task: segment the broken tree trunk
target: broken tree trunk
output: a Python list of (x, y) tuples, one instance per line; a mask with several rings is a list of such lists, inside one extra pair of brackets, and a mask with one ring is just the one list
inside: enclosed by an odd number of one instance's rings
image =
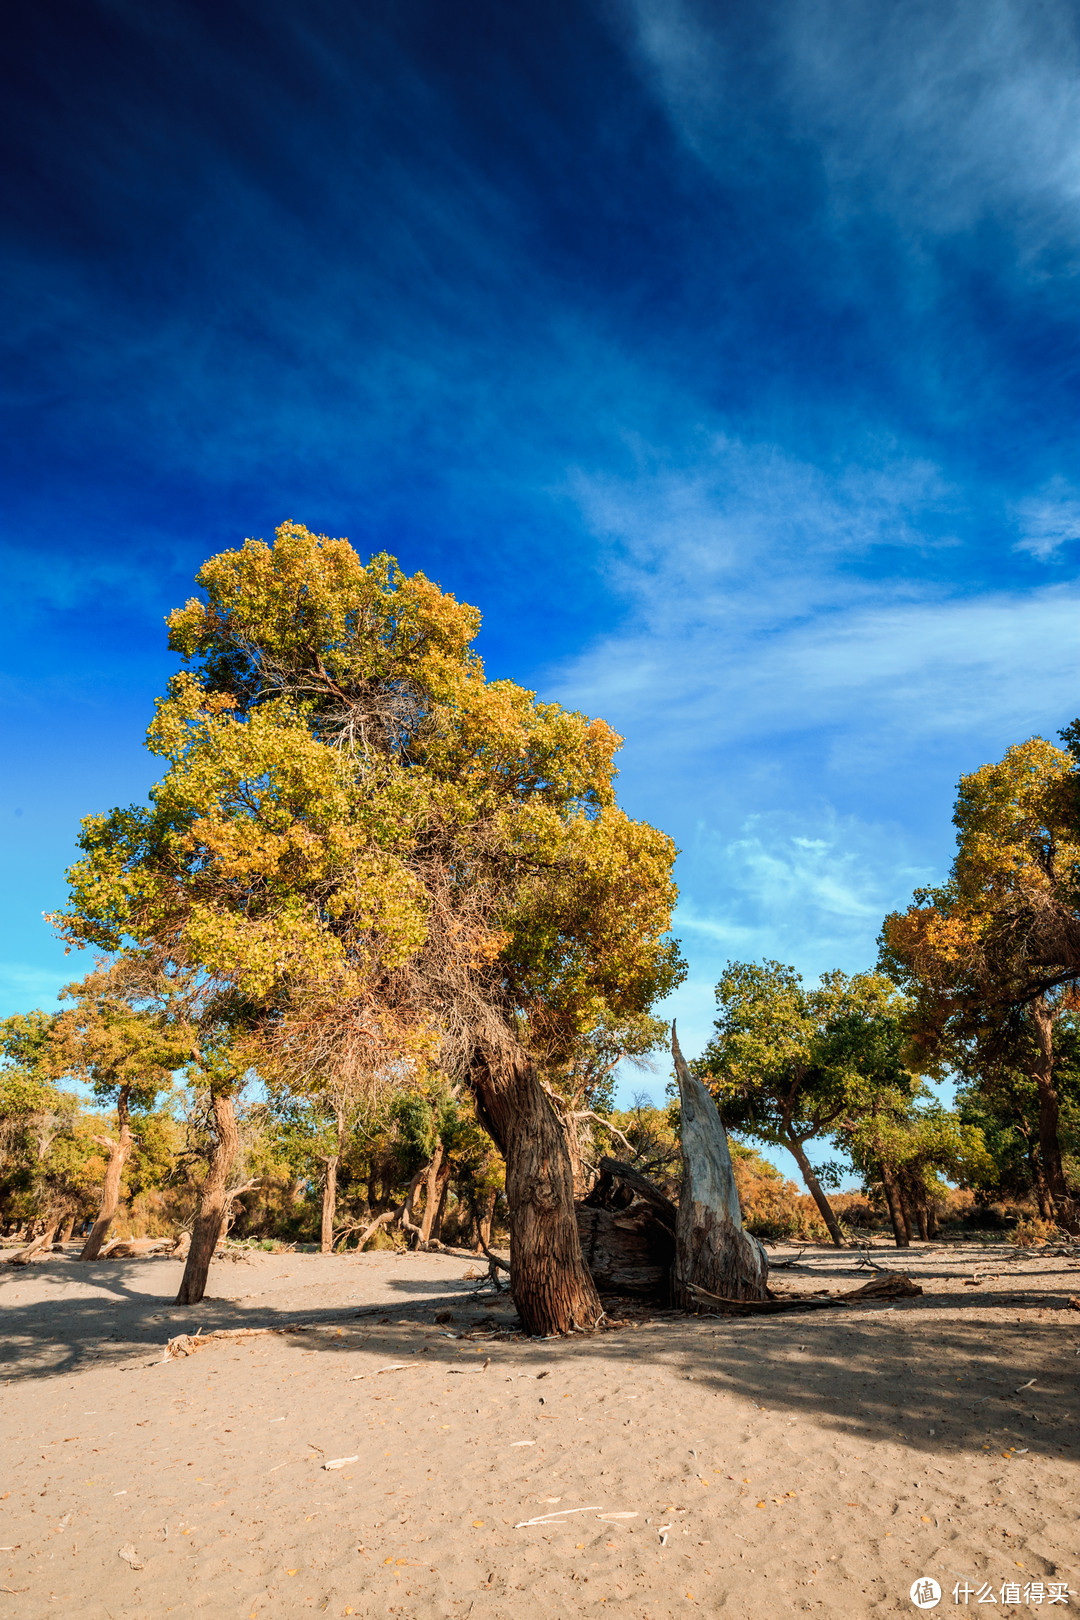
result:
[(649, 1298), (666, 1305), (670, 1302), (677, 1216), (676, 1206), (633, 1165), (606, 1157), (601, 1160), (597, 1180), (587, 1199), (577, 1206), (577, 1220), (583, 1255), (598, 1288), (606, 1292)]
[(704, 1307), (734, 1315), (773, 1314), (793, 1310), (809, 1310), (851, 1305), (888, 1299), (916, 1297), (924, 1293), (921, 1285), (913, 1282), (907, 1273), (879, 1275), (858, 1289), (823, 1296), (791, 1293), (780, 1295), (771, 1293), (766, 1300), (724, 1298), (711, 1294), (699, 1287), (693, 1287), (692, 1292)]
[(675, 1249), (674, 1235), (663, 1228), (646, 1204), (624, 1211), (614, 1211), (584, 1203), (577, 1207), (577, 1222), (583, 1256), (598, 1288), (604, 1292), (643, 1297), (666, 1303), (670, 1294), (670, 1281)]
[(677, 1217), (674, 1289), (675, 1303), (691, 1311), (701, 1308), (692, 1291), (695, 1286), (713, 1295), (731, 1299), (763, 1300), (768, 1298), (768, 1261), (761, 1243), (743, 1230), (740, 1207), (726, 1133), (713, 1099), (704, 1084), (690, 1072), (681, 1053), (673, 1023), (672, 1049), (680, 1091), (683, 1174)]

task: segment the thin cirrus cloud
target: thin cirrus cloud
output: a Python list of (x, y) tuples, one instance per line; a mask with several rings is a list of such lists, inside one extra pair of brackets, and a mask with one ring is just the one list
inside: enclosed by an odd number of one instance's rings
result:
[[(1059, 229), (1076, 236), (1080, 173), (1080, 55), (1075, 8), (1061, 0), (1034, 7), (1017, 0), (954, 0), (932, 7), (905, 0), (886, 8), (868, 7), (856, 0), (781, 0), (754, 39), (753, 64), (772, 81), (782, 114), (773, 129), (800, 138), (815, 154), (835, 221), (850, 219), (869, 206), (899, 216), (916, 238), (967, 230), (990, 210), (1007, 210), (1031, 252)], [(722, 12), (693, 0), (627, 0), (637, 47), (676, 126), (703, 163), (727, 172), (733, 156), (727, 134), (761, 81), (745, 75), (746, 53), (734, 45)], [(769, 141), (756, 142), (759, 164), (768, 163)]]
[(1038, 560), (1045, 562), (1058, 559), (1063, 546), (1080, 538), (1080, 490), (1059, 475), (1051, 479), (1041, 490), (1015, 503), (1012, 508), (1012, 515), (1021, 537), (1016, 544), (1016, 550), (1029, 553)]

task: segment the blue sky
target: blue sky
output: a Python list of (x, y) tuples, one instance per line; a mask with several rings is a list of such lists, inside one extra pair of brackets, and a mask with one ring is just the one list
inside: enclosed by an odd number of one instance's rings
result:
[(75, 970), (40, 917), (59, 902), (80, 816), (143, 796), (153, 776), (141, 735), (170, 670), (162, 622), (205, 556), (291, 518), (422, 569), (483, 610), (487, 668), (609, 719), (624, 735), (622, 801), (672, 833), (681, 848), (678, 922), (691, 974), (673, 1001), (689, 1052), (708, 1038), (714, 983), (726, 958), (774, 955), (806, 972), (870, 966), (881, 915), (948, 868), (955, 779), (1034, 731), (1052, 736), (1079, 712), (1077, 357), (1080, 304), (1080, 4), (1023, 0), (776, 0), (760, 5), (661, 0), (550, 0), (528, 8), (487, 0), (154, 0), (21, 0), (6, 11), (2, 93), (4, 310), (0, 387), (4, 546), (1, 1011), (45, 1002)]

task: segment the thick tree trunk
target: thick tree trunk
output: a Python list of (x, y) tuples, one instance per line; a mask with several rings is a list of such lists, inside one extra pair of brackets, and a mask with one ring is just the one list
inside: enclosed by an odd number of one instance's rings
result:
[(128, 1087), (120, 1090), (117, 1102), (119, 1137), (117, 1141), (98, 1135), (93, 1139), (109, 1149), (109, 1158), (104, 1179), (101, 1204), (98, 1215), (79, 1256), (79, 1261), (92, 1261), (97, 1259), (119, 1206), (120, 1185), (124, 1166), (130, 1154), (133, 1143), (130, 1127), (128, 1105)]
[(478, 1057), (470, 1075), (483, 1122), (506, 1160), (506, 1187), (510, 1221), (511, 1293), (527, 1335), (551, 1335), (593, 1326), (603, 1314), (595, 1285), (582, 1257), (575, 1213), (573, 1175), (564, 1131), (532, 1065), (523, 1059), (506, 1059), (497, 1065)]
[(195, 1219), (183, 1277), (175, 1303), (179, 1305), (198, 1304), (204, 1296), (209, 1268), (229, 1202), (226, 1191), (228, 1177), (239, 1150), (239, 1137), (233, 1097), (229, 1094), (213, 1097), (212, 1106), (216, 1139), (208, 1173), (201, 1190), (199, 1209)]
[(844, 1240), (836, 1217), (805, 1153), (802, 1142), (793, 1136), (789, 1136), (787, 1145), (795, 1158), (806, 1186), (820, 1213), (834, 1245), (840, 1247), (844, 1247)]
[(1059, 1100), (1053, 1077), (1053, 1014), (1042, 997), (1031, 1003), (1030, 1009), (1038, 1048), (1038, 1055), (1033, 1074), (1039, 1097), (1039, 1151), (1048, 1191), (1058, 1223), (1072, 1234), (1080, 1230), (1080, 1211), (1069, 1193), (1063, 1169), (1059, 1135)]
[(696, 1287), (722, 1299), (768, 1299), (768, 1261), (760, 1241), (743, 1231), (740, 1207), (726, 1133), (714, 1101), (702, 1081), (689, 1072), (672, 1026), (672, 1050), (679, 1084), (681, 1117), (680, 1131), (683, 1171), (676, 1227), (676, 1247), (673, 1290), (676, 1303), (691, 1311), (700, 1308), (691, 1288)]
[(322, 1196), (321, 1225), (321, 1253), (330, 1254), (333, 1248), (333, 1232), (336, 1213), (337, 1174), (339, 1162), (339, 1155), (331, 1155), (324, 1160), (324, 1172)]

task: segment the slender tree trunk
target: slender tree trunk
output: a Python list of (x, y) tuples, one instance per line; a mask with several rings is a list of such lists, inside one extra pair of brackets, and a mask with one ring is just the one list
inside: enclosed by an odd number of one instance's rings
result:
[(209, 1268), (220, 1234), (228, 1201), (226, 1191), (228, 1177), (239, 1150), (239, 1134), (232, 1094), (214, 1095), (212, 1103), (215, 1134), (215, 1143), (208, 1173), (201, 1190), (199, 1208), (195, 1219), (183, 1277), (175, 1303), (179, 1305), (198, 1304), (204, 1296)]
[(425, 1243), (429, 1240), (435, 1213), (439, 1180), (445, 1156), (445, 1150), (441, 1141), (436, 1141), (434, 1154), (425, 1171), (423, 1184), (424, 1188), (424, 1209), (420, 1224), (420, 1242)]
[(926, 1227), (928, 1240), (936, 1239), (939, 1230), (937, 1208), (932, 1201), (928, 1201), (926, 1207)]
[(434, 1234), (437, 1220), (453, 1170), (452, 1162), (442, 1149), (441, 1142), (437, 1151), (441, 1156), (435, 1166), (434, 1171), (429, 1170), (426, 1185), (426, 1199), (423, 1219), (421, 1225), (421, 1244), (427, 1244)]
[(1027, 1144), (1028, 1148), (1029, 1165), (1031, 1172), (1033, 1189), (1040, 1215), (1043, 1220), (1053, 1219), (1053, 1208), (1042, 1167), (1037, 1143), (1029, 1139)]
[(820, 1213), (834, 1245), (840, 1247), (844, 1247), (844, 1240), (836, 1217), (805, 1153), (802, 1142), (792, 1135), (788, 1137), (787, 1145), (798, 1163), (804, 1182)]
[(489, 1189), (483, 1193), (482, 1201), (474, 1206), (471, 1245), (475, 1252), (482, 1253), (485, 1245), (490, 1248), (492, 1242), (494, 1214), (497, 1200), (497, 1190)]
[(333, 1231), (336, 1212), (337, 1174), (339, 1162), (339, 1156), (335, 1154), (327, 1157), (324, 1161), (324, 1172), (322, 1196), (321, 1227), (321, 1253), (330, 1254), (333, 1248)]
[(484, 1124), (505, 1158), (511, 1253), (511, 1293), (527, 1335), (551, 1335), (593, 1326), (603, 1315), (595, 1285), (582, 1256), (574, 1206), (573, 1176), (565, 1133), (532, 1065), (523, 1059), (506, 1059), (497, 1066), (477, 1057), (470, 1075)]
[(896, 1179), (897, 1195), (903, 1224), (907, 1237), (909, 1246), (914, 1234), (915, 1224), (912, 1217), (912, 1208), (907, 1188), (903, 1176), (899, 1174)]
[(333, 1230), (336, 1213), (337, 1177), (344, 1146), (345, 1122), (342, 1110), (338, 1107), (335, 1115), (336, 1153), (325, 1160), (322, 1205), (321, 1230), (321, 1253), (331, 1253), (333, 1249)]
[(920, 1239), (925, 1242), (929, 1241), (930, 1234), (926, 1206), (921, 1200), (915, 1200), (915, 1213)]
[(109, 1158), (104, 1179), (101, 1204), (97, 1218), (78, 1258), (81, 1262), (96, 1260), (118, 1209), (121, 1180), (124, 1166), (130, 1154), (132, 1145), (128, 1105), (129, 1091), (127, 1087), (121, 1087), (117, 1101), (119, 1138), (116, 1142), (101, 1135), (93, 1139), (109, 1149)]
[(62, 1243), (68, 1242), (71, 1237), (75, 1220), (75, 1213), (70, 1213), (65, 1219), (58, 1236), (55, 1241)]
[(446, 1173), (443, 1182), (431, 1234), (432, 1240), (442, 1242), (443, 1226), (450, 1187), (452, 1171), (452, 1165), (448, 1159), (445, 1167)]
[(1030, 1008), (1038, 1049), (1038, 1054), (1033, 1075), (1038, 1090), (1039, 1106), (1039, 1151), (1049, 1195), (1054, 1207), (1055, 1219), (1069, 1232), (1080, 1232), (1080, 1214), (1075, 1201), (1070, 1198), (1062, 1164), (1059, 1134), (1059, 1100), (1053, 1077), (1053, 1014), (1041, 996), (1033, 1001)]
[(886, 1202), (894, 1232), (897, 1249), (907, 1249), (910, 1245), (910, 1234), (906, 1223), (898, 1186), (893, 1170), (889, 1166), (881, 1164), (881, 1175)]

